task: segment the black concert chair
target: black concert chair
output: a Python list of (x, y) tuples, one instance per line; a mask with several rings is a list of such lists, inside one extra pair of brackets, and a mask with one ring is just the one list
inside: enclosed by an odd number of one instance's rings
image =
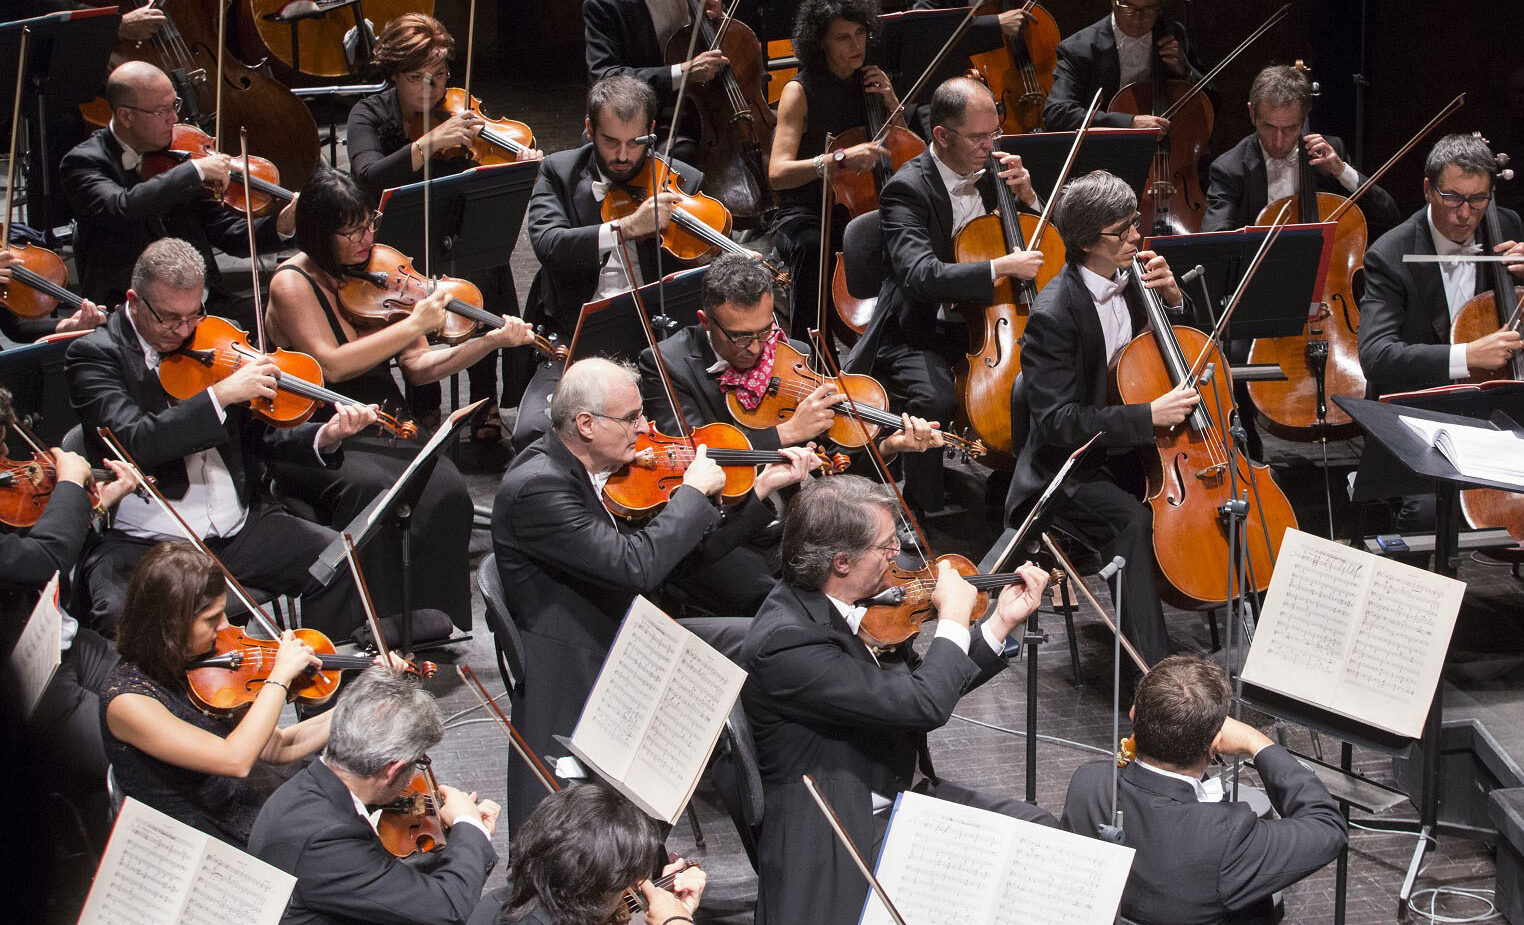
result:
[(848, 292), (856, 298), (876, 298), (883, 280), (883, 241), (879, 211), (873, 210), (850, 220), (843, 232), (843, 258), (845, 262), (845, 281)]
[(511, 618), (506, 602), (494, 555), (489, 553), (483, 557), (477, 569), (476, 582), (485, 603), (485, 618), (494, 638), (499, 671), (504, 683), (505, 690), (511, 692), (517, 688), (523, 677), (523, 644), (518, 628)]
[(120, 812), (126, 796), (121, 789), (116, 777), (113, 766), (108, 764), (106, 779), (106, 788), (108, 799), (108, 823), (114, 825), (116, 819)]
[(758, 861), (757, 850), (764, 805), (759, 761), (749, 721), (739, 700), (733, 706), (720, 737), (709, 771), (711, 778), (736, 828), (753, 869), (757, 869)]

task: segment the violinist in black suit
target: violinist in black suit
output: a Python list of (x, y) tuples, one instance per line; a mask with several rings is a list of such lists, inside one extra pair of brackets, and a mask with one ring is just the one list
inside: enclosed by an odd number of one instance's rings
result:
[[(649, 283), (680, 266), (669, 256), (658, 273), (658, 235), (669, 219), (675, 198), (669, 192), (647, 197), (633, 213), (618, 222), (618, 233), (600, 215), (606, 189), (634, 177), (652, 153), (642, 138), (655, 128), (656, 96), (649, 87), (627, 74), (600, 79), (589, 92), (585, 125), (591, 143), (545, 157), (528, 206), (527, 234), (541, 267), (532, 284), (525, 310), (526, 321), (546, 323), (554, 332), (569, 338), (583, 305), (633, 288), (616, 247), (620, 236), (629, 245), (630, 261), (637, 269), (637, 284)], [(673, 164), (687, 192), (696, 190), (703, 176), (681, 161)]]
[[(1097, 88), (1101, 89), (1101, 107), (1092, 124), (1100, 127), (1169, 129), (1169, 120), (1159, 116), (1108, 112), (1103, 109), (1124, 85), (1150, 81), (1155, 58), (1161, 61), (1169, 77), (1196, 82), (1201, 78), (1201, 66), (1187, 46), (1182, 25), (1168, 22), (1156, 30), (1164, 0), (1113, 0), (1113, 14), (1065, 38), (1058, 46), (1054, 80), (1043, 111), (1044, 128), (1049, 131), (1077, 131)], [(1215, 93), (1209, 86), (1206, 91), (1216, 106)]]
[[(929, 149), (903, 166), (880, 193), (880, 210), (887, 270), (873, 319), (843, 366), (847, 372), (875, 374), (890, 390), (892, 399), (905, 413), (945, 425), (953, 419), (959, 405), (949, 360), (961, 359), (967, 348), (963, 329), (950, 330), (938, 320), (942, 305), (959, 302), (990, 303), (997, 276), (1033, 279), (1043, 263), (1040, 251), (1017, 251), (983, 263), (957, 263), (954, 254), (954, 237), (968, 222), (995, 209), (997, 182), (1004, 181), (1029, 210), (1037, 200), (1029, 173), (1015, 155), (993, 154), (1001, 167), (997, 178), (985, 169), (1001, 130), (993, 97), (986, 86), (962, 77), (939, 85), (930, 102), (933, 141)], [(926, 512), (943, 509), (941, 455), (925, 454), (904, 459), (907, 500)]]
[[(1369, 399), (1389, 393), (1442, 386), (1477, 373), (1499, 374), (1524, 344), (1517, 332), (1504, 328), (1466, 344), (1450, 343), (1451, 323), (1470, 298), (1490, 290), (1491, 274), (1483, 263), (1404, 264), (1405, 254), (1467, 255), (1486, 252), (1524, 254), (1524, 233), (1517, 213), (1496, 206), (1493, 196), (1497, 159), (1484, 141), (1470, 134), (1451, 134), (1439, 140), (1426, 158), (1424, 186), (1426, 205), (1373, 244), (1365, 255), (1366, 288), (1360, 301), (1359, 356)], [(1433, 495), (1405, 497), (1397, 521), (1398, 532), (1433, 529)], [(1503, 241), (1491, 241), (1482, 220), (1488, 207), (1496, 207)], [(1524, 265), (1516, 264), (1509, 269), (1516, 279), (1524, 278)]]
[[(207, 191), (227, 188), (234, 159), (217, 152), (183, 163), (146, 181), (141, 178), (140, 165), (145, 155), (168, 147), (181, 103), (167, 75), (151, 64), (132, 60), (116, 68), (107, 80), (106, 97), (112, 111), (112, 121), (67, 153), (60, 166), (64, 187), (77, 220), (76, 256), (82, 294), (98, 303), (116, 305), (124, 299), (135, 260), (149, 243), (162, 237), (178, 237), (191, 242), (202, 255), (213, 290), (221, 289), (212, 246), (245, 257), (250, 253), (245, 218), (217, 202)], [(294, 229), (294, 202), (273, 218), (257, 219), (256, 242), (264, 250), (275, 249)]]
[[(654, 595), (670, 582), (714, 562), (763, 529), (775, 516), (766, 499), (774, 490), (799, 481), (815, 463), (812, 455), (800, 448), (784, 450), (790, 461), (766, 467), (758, 474), (754, 493), (733, 509), (723, 511), (711, 500), (724, 488), (724, 474), (701, 447), (660, 513), (639, 525), (612, 516), (600, 497), (608, 478), (633, 460), (638, 436), (649, 432), (634, 368), (595, 358), (570, 365), (550, 402), (551, 430), (515, 457), (504, 477), (492, 511), (493, 548), (510, 613), (524, 636), (525, 679), (512, 698), (514, 720), (537, 755), (557, 749), (550, 736), (571, 733), (625, 613), (636, 594)], [(508, 809), (515, 826), (527, 817), (545, 793), (530, 768), (513, 755), (508, 764)]]
[[(1276, 64), (1262, 70), (1251, 85), (1248, 107), (1255, 132), (1211, 162), (1207, 209), (1201, 231), (1233, 230), (1250, 225), (1269, 202), (1298, 193), (1299, 140), (1304, 142), (1311, 154), (1309, 164), (1315, 169), (1318, 191), (1348, 197), (1368, 179), (1349, 163), (1341, 138), (1303, 132), (1312, 98), (1312, 88), (1303, 70)], [(1357, 203), (1365, 218), (1372, 241), (1398, 223), (1396, 202), (1383, 188), (1373, 185)]]
[(1005, 502), (1008, 522), (1018, 522), (1073, 451), (1101, 431), (1102, 436), (1066, 479), (1052, 514), (1086, 539), (1105, 546), (1103, 555), (1123, 555), (1123, 630), (1149, 664), (1167, 656), (1170, 647), (1153, 575), (1152, 522), (1150, 509), (1139, 500), (1143, 476), (1134, 449), (1153, 446), (1156, 428), (1181, 424), (1201, 399), (1195, 389), (1177, 388), (1148, 404), (1113, 405), (1109, 396), (1110, 371), (1120, 352), (1148, 323), (1127, 268), (1136, 255), (1145, 267), (1144, 285), (1157, 292), (1171, 309), (1183, 306), (1183, 296), (1164, 258), (1139, 250), (1137, 196), (1120, 178), (1097, 170), (1067, 183), (1052, 213), (1054, 227), (1063, 238), (1068, 264), (1041, 292), (1030, 315), (1022, 346), (1022, 379), (1031, 422)]
[(812, 774), (856, 845), (871, 859), (884, 834), (894, 796), (907, 789), (1052, 826), (1053, 816), (1028, 803), (977, 791), (936, 778), (925, 734), (945, 724), (962, 696), (1006, 668), (1005, 643), (1040, 603), (1047, 575), (1028, 563), (1019, 570), (1023, 583), (1005, 587), (992, 617), (971, 626), (977, 591), (944, 563), (931, 596), (938, 616), (935, 636), (922, 657), (908, 643), (882, 648), (863, 628), (864, 608), (856, 603), (883, 591), (885, 573), (900, 552), (893, 515), (897, 501), (888, 488), (857, 476), (845, 475), (811, 483), (792, 501), (785, 518), (783, 541), (784, 574), (752, 624), (740, 660), (749, 673), (741, 696), (755, 735), (766, 805), (759, 845), (757, 925), (848, 925), (857, 921), (868, 889), (801, 782), (802, 774)]
[[(102, 327), (69, 345), (65, 367), (73, 407), (81, 419), (89, 455), (98, 460), (110, 455), (95, 429), (108, 426), (169, 500), (243, 583), (274, 592), (303, 595), (305, 625), (342, 635), (363, 621), (351, 579), (345, 574), (322, 587), (306, 571), (336, 534), (259, 502), (260, 476), (263, 458), (336, 468), (342, 461), (340, 443), (376, 421), (373, 407), (342, 405), (328, 422), (273, 430), (254, 419), (247, 405), (252, 399), (275, 397), (277, 366), (267, 358), (251, 361), (188, 401), (172, 402), (156, 375), (161, 359), (188, 341), (203, 318), (204, 264), (195, 247), (179, 239), (165, 238), (151, 243), (138, 259), (124, 309), (112, 315)], [(111, 635), (133, 567), (146, 551), (160, 540), (183, 538), (180, 528), (152, 502), (131, 496), (120, 503), (113, 527), (86, 559), (83, 569), (94, 628)]]

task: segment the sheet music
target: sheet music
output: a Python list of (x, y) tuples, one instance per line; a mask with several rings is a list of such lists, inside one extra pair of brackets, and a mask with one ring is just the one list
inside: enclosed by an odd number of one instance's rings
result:
[(79, 925), (224, 925), (230, 921), (246, 925), (278, 925), (296, 878), (129, 797), (122, 807), (79, 920)]
[(1464, 591), (1464, 583), (1295, 530), (1287, 530), (1257, 631), (1242, 672), (1245, 681), (1396, 734), (1415, 737), (1421, 733)]
[(58, 603), (59, 574), (55, 572), (43, 591), (10, 655), (10, 670), (18, 688), (25, 716), (29, 717), (35, 709), (61, 662), (61, 636), (62, 616)]
[(665, 685), (682, 652), (685, 631), (641, 595), (633, 601), (572, 736), (604, 773), (623, 779), (634, 759), (636, 749), (663, 695)]
[[(898, 799), (875, 874), (906, 921), (915, 925), (992, 925), (1016, 921), (1028, 925), (1107, 925), (1114, 921), (1133, 856), (1133, 849), (906, 791)], [(892, 919), (876, 896), (868, 895), (860, 925), (892, 925)]]
[(1403, 415), (1398, 418), (1428, 444), (1434, 446), (1461, 475), (1473, 478), (1524, 484), (1524, 440), (1511, 431), (1432, 420)]

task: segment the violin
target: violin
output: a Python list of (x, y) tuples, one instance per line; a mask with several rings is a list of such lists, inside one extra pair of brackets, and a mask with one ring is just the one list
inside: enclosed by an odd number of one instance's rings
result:
[(979, 591), (972, 612), (978, 615), (989, 607), (989, 593), (1011, 584), (1024, 585), (1024, 581), (1017, 571), (979, 575), (977, 566), (966, 557), (956, 554), (945, 554), (919, 568), (907, 569), (896, 563), (891, 565), (884, 578), (886, 587), (875, 596), (856, 603), (868, 606), (858, 630), (872, 640), (875, 645), (890, 646), (902, 643), (916, 636), (925, 620), (934, 619), (935, 608), (931, 599), (937, 580), (938, 564), (945, 561)]
[[(1003, 47), (970, 57), (971, 66), (991, 89), (1002, 110), (1002, 129), (1005, 134), (1021, 134), (1041, 130), (1043, 108), (1053, 83), (1057, 60), (1057, 47), (1062, 37), (1053, 15), (1035, 0), (1028, 0), (1019, 7), (1027, 16), (1018, 37), (1003, 36)], [(1011, 0), (981, 4), (975, 15), (994, 15), (1013, 6)]]
[[(13, 459), (0, 456), (0, 523), (19, 529), (34, 526), (47, 506), (57, 485), (56, 467), (52, 455), (45, 452), (35, 452), (29, 459)], [(92, 504), (99, 504), (99, 493), (94, 478), (85, 487)]]
[[(432, 339), (448, 344), (458, 344), (470, 339), (482, 328), (501, 329), (504, 325), (503, 317), (487, 312), (481, 290), (467, 280), (445, 276), (430, 277), (416, 271), (411, 258), (386, 245), (373, 244), (366, 265), (347, 269), (337, 291), (339, 305), (351, 322), (361, 328), (384, 327), (409, 316), (418, 303), (441, 288), (452, 296), (445, 306), (450, 315), (443, 327)], [(565, 362), (569, 349), (537, 334), (531, 345), (543, 356)]]
[[(234, 159), (230, 172), (230, 182), (220, 197), (223, 205), (252, 219), (269, 214), (277, 202), (281, 208), (295, 199), (294, 193), (280, 186), (280, 174), (274, 163), (264, 158), (250, 156), (248, 183), (251, 191), (247, 199), (243, 186), (244, 174), (241, 159)], [(214, 139), (196, 126), (178, 122), (173, 129), (172, 140), (167, 150), (145, 154), (139, 170), (143, 179), (148, 180), (185, 162), (218, 153)]]
[[(465, 154), (478, 165), (483, 166), (517, 163), (522, 155), (536, 147), (533, 130), (525, 123), (505, 118), (495, 118), (487, 115), (481, 108), (481, 100), (461, 88), (447, 88), (434, 122), (465, 112), (473, 113), (483, 120), (483, 125), (471, 142), (469, 150), (459, 147), (440, 152), (435, 156), (450, 157)], [(406, 128), (410, 138), (415, 139), (426, 133), (423, 119), (410, 120)]]
[[(249, 403), (256, 417), (276, 427), (291, 427), (304, 423), (311, 418), (319, 403), (334, 405), (357, 405), (354, 400), (324, 387), (321, 368), (315, 359), (307, 354), (281, 349), (265, 353), (252, 348), (246, 333), (226, 319), (212, 316), (202, 320), (188, 342), (176, 351), (163, 357), (158, 370), (160, 381), (166, 393), (181, 401), (189, 400), (232, 374), (245, 363), (263, 358), (271, 359), (280, 370), (274, 399), (255, 399)], [(394, 436), (409, 440), (417, 436), (416, 426), (410, 422), (403, 422), (377, 411), (377, 425)]]
[[(844, 373), (834, 376), (811, 367), (808, 357), (782, 339), (774, 345), (774, 367), (758, 408), (749, 410), (741, 405), (733, 392), (726, 395), (726, 403), (732, 417), (743, 426), (753, 429), (774, 427), (792, 418), (800, 402), (823, 384), (849, 396), (849, 400), (836, 404), (833, 409), (837, 418), (825, 435), (839, 447), (860, 448), (884, 429), (894, 432), (903, 429), (903, 418), (888, 411), (888, 397), (883, 385), (870, 376)], [(986, 452), (983, 443), (944, 431), (942, 435), (947, 446), (972, 458), (978, 458)]]
[[(723, 423), (714, 423), (695, 428), (687, 438), (668, 436), (655, 431), (637, 436), (635, 459), (608, 479), (603, 494), (605, 507), (613, 514), (627, 518), (638, 518), (650, 515), (667, 502), (675, 489), (679, 486), (700, 445), (707, 447), (707, 456), (725, 470), (726, 481), (720, 499), (727, 504), (739, 501), (754, 487), (757, 467), (789, 460), (782, 452), (754, 450), (739, 428)], [(824, 474), (839, 473), (847, 468), (849, 461), (845, 456), (816, 452)]]
[(439, 816), (438, 809), (443, 802), (439, 795), (437, 781), (430, 765), (414, 772), (407, 785), (398, 797), (380, 806), (381, 814), (376, 823), (377, 834), (386, 850), (395, 857), (405, 858), (417, 853), (428, 853), (442, 849), (446, 842), (446, 828)]

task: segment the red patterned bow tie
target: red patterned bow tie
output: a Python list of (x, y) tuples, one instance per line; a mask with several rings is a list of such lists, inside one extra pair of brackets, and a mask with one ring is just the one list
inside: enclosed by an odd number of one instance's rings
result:
[(721, 391), (733, 391), (742, 407), (749, 411), (755, 410), (761, 403), (770, 381), (775, 359), (775, 344), (782, 331), (776, 331), (766, 340), (763, 350), (756, 363), (749, 370), (739, 371), (728, 365), (720, 374), (718, 381)]

